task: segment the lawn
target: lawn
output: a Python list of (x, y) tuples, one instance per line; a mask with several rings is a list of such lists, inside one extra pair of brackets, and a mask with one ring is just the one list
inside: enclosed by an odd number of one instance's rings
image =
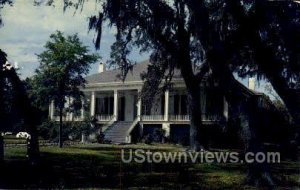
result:
[[(246, 169), (245, 165), (239, 164), (216, 164), (200, 163), (196, 164), (186, 163), (177, 164), (163, 163), (156, 164), (152, 163), (122, 163), (121, 158), (121, 149), (140, 149), (156, 151), (183, 151), (184, 147), (173, 145), (145, 145), (141, 144), (135, 145), (108, 145), (91, 144), (87, 145), (77, 145), (67, 146), (61, 149), (53, 146), (49, 146), (41, 147), (41, 160), (39, 165), (31, 166), (28, 162), (26, 156), (26, 149), (21, 147), (10, 147), (5, 149), (5, 162), (0, 171), (0, 188), (86, 188), (115, 189), (255, 189), (255, 187), (248, 186), (244, 184)], [(286, 160), (279, 164), (273, 164), (271, 168), (275, 180), (279, 189), (296, 189), (300, 187), (299, 166), (299, 162), (290, 160)]]

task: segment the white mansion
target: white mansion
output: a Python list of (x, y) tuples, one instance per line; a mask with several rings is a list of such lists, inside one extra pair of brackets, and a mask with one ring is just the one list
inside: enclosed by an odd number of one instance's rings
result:
[[(82, 90), (85, 94), (90, 107), (88, 111), (90, 116), (94, 116), (97, 122), (105, 136), (105, 139), (114, 143), (130, 143), (135, 141), (136, 136), (142, 136), (153, 133), (155, 129), (164, 129), (165, 135), (175, 141), (179, 141), (189, 137), (189, 126), (190, 118), (188, 114), (187, 103), (187, 96), (184, 81), (180, 76), (179, 71), (176, 71), (173, 78), (174, 85), (171, 91), (166, 91), (159, 96), (155, 97), (150, 113), (145, 113), (141, 99), (138, 98), (138, 94), (142, 88), (143, 82), (140, 77), (141, 73), (147, 71), (148, 61), (144, 61), (135, 65), (132, 70), (128, 74), (124, 83), (119, 78), (120, 70), (105, 70), (104, 64), (100, 64), (98, 73), (86, 77), (87, 82), (86, 87)], [(224, 97), (212, 88), (208, 88), (206, 82), (201, 83), (201, 94), (202, 98), (201, 107), (202, 113), (201, 117), (204, 124), (211, 125), (218, 125), (228, 119), (228, 105)], [(84, 114), (83, 108), (80, 115), (76, 116), (72, 113), (67, 114), (63, 119), (67, 121), (78, 121), (83, 120)], [(54, 110), (54, 104), (52, 103), (49, 109), (51, 119), (57, 120)]]

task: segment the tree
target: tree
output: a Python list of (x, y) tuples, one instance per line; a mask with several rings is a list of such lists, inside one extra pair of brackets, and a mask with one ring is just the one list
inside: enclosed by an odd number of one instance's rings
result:
[[(246, 0), (242, 1), (223, 0), (219, 1), (179, 0), (170, 1), (150, 0), (139, 1), (135, 0), (112, 0), (102, 2), (103, 6), (98, 15), (90, 17), (90, 29), (94, 29), (98, 32), (95, 41), (95, 45), (98, 49), (100, 44), (103, 20), (109, 21), (111, 26), (117, 27), (116, 42), (112, 47), (112, 64), (118, 64), (122, 69), (124, 78), (134, 63), (126, 57), (134, 47), (140, 48), (142, 52), (151, 52), (150, 60), (152, 64), (144, 76), (147, 80), (145, 86), (157, 88), (165, 78), (168, 85), (171, 81), (174, 68), (179, 68), (187, 86), (190, 102), (191, 124), (191, 145), (195, 150), (199, 144), (205, 146), (205, 133), (202, 126), (200, 116), (200, 107), (199, 84), (207, 72), (211, 70), (213, 79), (219, 83), (222, 91), (230, 103), (236, 101), (233, 97), (239, 97), (241, 93), (238, 83), (233, 76), (233, 72), (238, 72), (240, 76), (255, 75), (268, 79), (285, 104), (294, 119), (295, 124), (299, 126), (299, 106), (296, 102), (297, 96), (295, 83), (299, 82), (299, 6), (296, 2), (290, 1)], [(255, 128), (255, 115), (253, 105), (257, 102), (252, 97), (244, 102), (243, 113), (240, 119), (244, 121), (242, 127), (249, 131), (246, 141), (248, 151), (259, 151), (261, 143), (258, 138), (250, 138), (257, 136)], [(264, 168), (256, 165), (250, 173), (260, 175), (268, 181), (269, 175), (265, 175)], [(69, 1), (65, 5), (78, 7), (84, 5), (84, 1)], [(147, 91), (154, 94), (154, 90)]]
[[(263, 1), (249, 1), (249, 4), (236, 1), (225, 1), (226, 5), (223, 14), (217, 19), (212, 26), (206, 24), (209, 19), (208, 13), (197, 16), (197, 20), (202, 21), (197, 26), (202, 28), (200, 33), (198, 29), (198, 36), (203, 36), (203, 25), (207, 27), (204, 33), (210, 33), (210, 38), (213, 43), (211, 47), (207, 52), (209, 62), (214, 74), (215, 78), (220, 80), (226, 93), (228, 86), (235, 86), (232, 71), (237, 71), (241, 76), (256, 75), (260, 78), (264, 77), (269, 80), (276, 91), (284, 102), (291, 115), (292, 115), (295, 123), (299, 126), (299, 118), (300, 105), (297, 103), (296, 84), (299, 79), (299, 41), (299, 20), (297, 15), (299, 11), (299, 5), (290, 1), (279, 2)], [(260, 165), (252, 165), (249, 169), (248, 179), (254, 183), (263, 179), (273, 184), (264, 164)], [(247, 151), (257, 152), (262, 150), (260, 138), (248, 139), (246, 143)], [(252, 122), (244, 122), (250, 137), (257, 137), (256, 123)], [(199, 3), (193, 3), (191, 7), (196, 15), (198, 8), (204, 6)], [(249, 101), (247, 110), (248, 115), (253, 116), (251, 105), (251, 101)], [(219, 28), (217, 33), (213, 27)], [(250, 117), (248, 120), (256, 121)], [(204, 18), (204, 21), (199, 18)]]
[[(259, 79), (263, 77), (269, 80), (285, 104), (294, 119), (295, 123), (299, 125), (299, 106), (296, 102), (297, 95), (295, 85), (299, 80), (299, 5), (291, 1), (274, 2), (265, 0), (235, 1), (228, 0), (218, 1), (208, 1), (184, 0), (164, 1), (155, 0), (136, 1), (132, 0), (128, 1), (113, 0), (103, 2), (103, 7), (98, 16), (90, 17), (90, 29), (95, 29), (98, 33), (95, 43), (97, 49), (100, 45), (102, 22), (108, 20), (111, 26), (117, 26), (116, 42), (112, 47), (112, 64), (118, 64), (123, 70), (124, 77), (133, 64), (127, 57), (133, 46), (140, 48), (142, 52), (151, 51), (151, 64), (145, 76), (149, 82), (146, 81), (146, 86), (156, 88), (166, 78), (168, 83), (172, 77), (173, 68), (179, 68), (186, 84), (190, 99), (191, 127), (191, 146), (197, 147), (197, 140), (203, 145), (207, 144), (204, 140), (205, 135), (202, 129), (199, 107), (199, 85), (205, 73), (210, 69), (214, 80), (218, 81), (221, 89), (228, 101), (235, 101), (232, 97), (237, 97), (241, 94), (238, 83), (233, 76), (233, 72), (238, 72), (240, 76), (253, 75), (258, 75)], [(241, 119), (246, 121), (244, 126), (251, 136), (255, 136), (255, 118), (253, 107), (255, 100), (251, 98), (245, 104), (243, 109), (246, 114)], [(247, 138), (247, 151), (259, 151), (260, 144), (259, 139)], [(255, 173), (263, 173), (258, 165)], [(193, 69), (194, 65), (199, 66), (198, 73)], [(82, 1), (78, 1), (74, 6), (83, 5)]]
[[(237, 71), (242, 76), (252, 75), (256, 74), (260, 78), (264, 77), (270, 82), (283, 101), (293, 118), (295, 123), (299, 126), (299, 119), (300, 106), (297, 102), (297, 89), (296, 85), (299, 81), (300, 65), (299, 54), (300, 56), (299, 45), (300, 40), (299, 35), (300, 29), (299, 14), (300, 6), (296, 2), (288, 1), (250, 1), (247, 11), (239, 2), (228, 1), (228, 12), (234, 19), (236, 29), (233, 29), (227, 37), (223, 41), (224, 46), (228, 54), (232, 56), (234, 52), (239, 57), (238, 61), (233, 62), (235, 68), (243, 67)], [(235, 48), (228, 48), (229, 45)], [(229, 33), (227, 30), (223, 33)], [(240, 52), (236, 51), (240, 48)]]
[[(8, 4), (11, 5), (13, 4), (12, 0), (0, 0), (0, 12), (1, 10), (4, 6)], [(0, 13), (0, 27), (3, 23), (2, 16), (1, 15), (1, 11)]]
[[(164, 89), (169, 88), (175, 68), (179, 68), (187, 87), (191, 119), (190, 142), (191, 148), (196, 150), (204, 147), (207, 148), (207, 143), (202, 129), (202, 125), (200, 106), (200, 83), (208, 69), (207, 64), (204, 64), (203, 53), (202, 49), (198, 40), (193, 38), (193, 34), (188, 30), (192, 27), (189, 23), (187, 14), (181, 1), (176, 1), (169, 3), (162, 1), (107, 1), (104, 5), (103, 11), (98, 16), (91, 17), (90, 22), (90, 29), (96, 29), (98, 33), (95, 44), (98, 49), (100, 43), (101, 29), (101, 22), (106, 19), (116, 26), (118, 30), (116, 37), (116, 41), (112, 47), (112, 59), (111, 64), (116, 64), (120, 66), (123, 72), (124, 77), (134, 63), (126, 58), (133, 46), (140, 48), (142, 53), (152, 51), (150, 58), (151, 65), (148, 69), (148, 73), (144, 75), (146, 82), (145, 87), (150, 87), (155, 88), (150, 90), (154, 94), (162, 81), (166, 81)], [(153, 96), (143, 96), (144, 102), (146, 97), (154, 97)], [(143, 92), (148, 90), (144, 87)], [(153, 83), (154, 79), (157, 82)]]
[(60, 125), (59, 134), (59, 147), (63, 146), (62, 130), (63, 124), (63, 111), (66, 100), (66, 97), (76, 100), (80, 100), (83, 94), (79, 89), (79, 87), (84, 85), (85, 81), (83, 75), (87, 74), (91, 64), (97, 61), (99, 57), (95, 54), (89, 54), (88, 48), (81, 43), (77, 34), (75, 35), (65, 37), (62, 32), (58, 31), (50, 36), (50, 40), (45, 44), (45, 51), (38, 55), (38, 58), (40, 62), (40, 67), (36, 70), (36, 74), (34, 77), (34, 89), (38, 95), (39, 102), (49, 105), (50, 101), (54, 101), (59, 110)]
[(1, 133), (4, 129), (2, 129), (3, 125), (2, 123), (3, 123), (4, 118), (2, 118), (5, 112), (4, 105), (4, 92), (5, 80), (3, 70), (4, 65), (6, 62), (6, 55), (1, 49), (0, 52), (0, 86), (0, 121), (1, 125), (0, 132), (0, 162), (2, 162), (4, 158), (4, 147), (3, 137)]
[[(32, 106), (28, 97), (23, 81), (21, 81), (16, 71), (11, 64), (7, 63), (6, 54), (0, 50), (0, 63), (1, 67), (0, 76), (0, 108), (0, 120), (1, 126), (0, 130), (1, 132), (8, 129), (11, 129), (13, 124), (14, 124), (15, 120), (23, 119), (24, 121), (25, 130), (28, 131), (31, 136), (29, 140), (28, 153), (27, 153), (32, 164), (36, 163), (39, 156), (39, 152), (38, 139), (36, 127), (38, 122), (35, 118), (38, 115), (39, 111)], [(0, 138), (0, 161), (3, 160), (3, 139), (1, 133)], [(11, 115), (14, 117), (7, 117)]]
[[(223, 82), (224, 93), (230, 91), (228, 84), (237, 84), (232, 74), (234, 70), (242, 76), (258, 74), (267, 78), (272, 84), (285, 103), (296, 120), (298, 110), (295, 106), (296, 93), (292, 90), (295, 82), (299, 80), (299, 58), (298, 45), (299, 22), (298, 15), (299, 5), (293, 1), (277, 2), (252, 0), (248, 1), (232, 1), (228, 0), (216, 1), (198, 1), (192, 0), (184, 1), (180, 0), (170, 1), (123, 1), (115, 0), (102, 2), (103, 6), (98, 15), (90, 18), (90, 29), (94, 29), (98, 32), (95, 41), (95, 45), (98, 49), (100, 44), (103, 21), (108, 20), (111, 26), (117, 26), (116, 42), (112, 47), (112, 64), (118, 64), (123, 70), (124, 77), (134, 63), (126, 58), (133, 46), (140, 48), (142, 52), (147, 51), (152, 51), (151, 61), (154, 67), (148, 70), (164, 72), (167, 68), (170, 72), (161, 74), (160, 78), (172, 78), (172, 70), (176, 67), (180, 69), (191, 97), (196, 96), (195, 91), (197, 85), (209, 68), (213, 71), (215, 79)], [(68, 1), (65, 6), (73, 6), (77, 8), (84, 5), (84, 1)], [(193, 64), (203, 65), (197, 75), (193, 69)], [(192, 117), (192, 129), (196, 129), (193, 124), (202, 125)], [(272, 62), (276, 67), (270, 68), (266, 62)], [(286, 71), (286, 76), (282, 76), (283, 71)], [(196, 98), (190, 98), (192, 102)], [(280, 51), (276, 50), (281, 47)]]

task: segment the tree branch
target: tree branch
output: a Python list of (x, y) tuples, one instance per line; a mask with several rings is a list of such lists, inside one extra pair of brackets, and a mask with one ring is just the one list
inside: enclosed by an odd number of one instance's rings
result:
[(199, 82), (201, 82), (205, 75), (209, 70), (210, 68), (208, 62), (206, 62), (202, 64), (200, 70), (195, 76), (196, 80)]

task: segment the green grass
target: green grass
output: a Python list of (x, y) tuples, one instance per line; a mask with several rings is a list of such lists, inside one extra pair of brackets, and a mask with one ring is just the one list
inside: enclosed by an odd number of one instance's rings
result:
[[(40, 148), (41, 154), (41, 161), (39, 166), (31, 166), (28, 162), (26, 156), (26, 148), (6, 148), (5, 158), (6, 160), (2, 170), (0, 170), (0, 188), (92, 188), (109, 189), (114, 188), (118, 189), (122, 188), (131, 189), (207, 189), (255, 189), (255, 187), (248, 186), (243, 183), (246, 175), (246, 166), (239, 164), (216, 164), (200, 163), (194, 164), (188, 163), (176, 164), (161, 163), (157, 164), (151, 163), (142, 163), (144, 164), (132, 163), (126, 164), (121, 162), (121, 149), (142, 149), (156, 151), (183, 151), (184, 147), (173, 145), (146, 145), (142, 144), (134, 145), (104, 145), (92, 144), (90, 145), (78, 145), (68, 146), (61, 149), (57, 147), (49, 146)], [(280, 164), (272, 165), (271, 169), (279, 189), (296, 189), (300, 186), (299, 175), (299, 163), (295, 161), (285, 161)]]

